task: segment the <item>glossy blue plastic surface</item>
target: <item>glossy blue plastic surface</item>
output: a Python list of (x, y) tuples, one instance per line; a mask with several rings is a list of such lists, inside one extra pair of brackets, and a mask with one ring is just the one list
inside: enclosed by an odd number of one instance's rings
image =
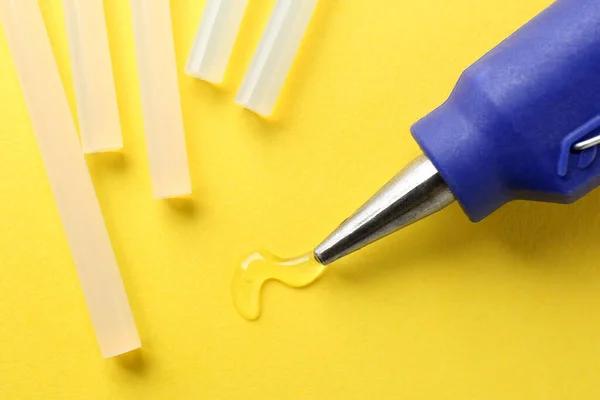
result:
[(571, 151), (572, 146), (582, 139), (600, 135), (600, 0), (558, 0), (547, 9), (464, 72), (448, 101), (413, 126), (411, 131), (424, 152), (433, 162), (471, 220), (479, 221), (506, 203), (515, 199), (569, 203), (579, 199), (600, 184), (600, 159), (597, 147), (578, 153)]

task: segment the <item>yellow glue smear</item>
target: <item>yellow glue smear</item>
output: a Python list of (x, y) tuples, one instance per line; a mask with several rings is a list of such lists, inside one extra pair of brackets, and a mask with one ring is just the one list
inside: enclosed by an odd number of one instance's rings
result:
[(299, 288), (308, 286), (315, 282), (324, 272), (326, 267), (317, 261), (312, 253), (290, 259), (285, 259), (275, 256), (268, 252), (260, 251), (252, 254), (235, 271), (231, 287), (233, 302), (239, 313), (248, 320), (257, 320), (261, 313), (261, 291), (265, 282), (269, 280), (276, 280), (290, 287)]

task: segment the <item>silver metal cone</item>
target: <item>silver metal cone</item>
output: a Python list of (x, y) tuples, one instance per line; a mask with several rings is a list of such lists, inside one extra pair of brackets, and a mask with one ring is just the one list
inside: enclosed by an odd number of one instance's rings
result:
[(429, 159), (423, 155), (417, 158), (405, 168), (363, 206), (349, 218), (314, 250), (315, 257), (323, 264), (327, 265), (347, 255), (396, 231), (414, 223), (443, 209), (455, 201), (454, 196)]

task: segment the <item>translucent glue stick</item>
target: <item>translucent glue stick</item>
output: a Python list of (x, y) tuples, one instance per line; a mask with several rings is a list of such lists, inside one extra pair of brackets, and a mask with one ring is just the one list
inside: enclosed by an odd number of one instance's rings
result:
[(33, 127), (54, 197), (78, 274), (102, 355), (108, 357), (118, 355), (140, 347), (140, 341), (106, 228), (78, 139), (76, 130), (52, 51), (37, 0), (0, 0), (0, 18), (13, 58)]
[(110, 55), (105, 17), (102, 0), (63, 0), (66, 27), (75, 91), (82, 146), (85, 153), (92, 153), (120, 149), (123, 145)]
[(154, 196), (160, 198), (188, 195), (192, 192), (186, 149), (185, 138), (177, 76), (169, 0), (131, 0), (131, 6), (138, 71), (149, 161), (151, 178)]
[(223, 79), (242, 20), (248, 0), (208, 0), (197, 32), (195, 40), (186, 65), (186, 74), (214, 83), (221, 83)]
[(241, 88), (236, 96), (236, 102), (244, 107), (261, 115), (267, 117), (271, 115), (301, 42), (315, 9), (318, 0), (277, 0), (276, 4), (252, 61)]

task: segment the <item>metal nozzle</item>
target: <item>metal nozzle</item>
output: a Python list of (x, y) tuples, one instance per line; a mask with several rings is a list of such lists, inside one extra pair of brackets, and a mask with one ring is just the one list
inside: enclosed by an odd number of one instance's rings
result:
[(422, 155), (409, 164), (370, 200), (349, 218), (315, 249), (314, 255), (323, 265), (327, 265), (349, 254), (390, 234), (437, 212), (448, 206), (456, 199), (429, 159)]

